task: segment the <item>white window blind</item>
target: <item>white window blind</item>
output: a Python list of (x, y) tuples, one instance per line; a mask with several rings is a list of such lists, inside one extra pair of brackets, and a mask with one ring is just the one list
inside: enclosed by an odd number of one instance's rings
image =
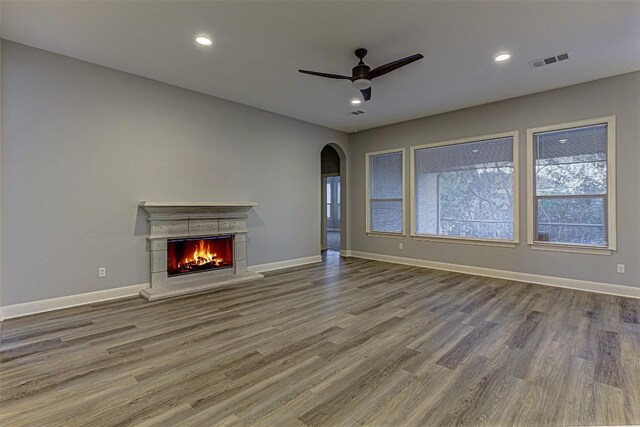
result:
[(403, 233), (403, 151), (389, 153), (379, 154), (368, 154), (369, 182), (368, 204), (369, 214), (369, 231), (378, 232)]
[(608, 195), (608, 125), (604, 123), (595, 125), (533, 133), (533, 151), (535, 160), (534, 223), (534, 241), (544, 242), (606, 247), (608, 243), (607, 229)]
[(416, 148), (414, 152), (414, 203), (415, 233), (419, 235), (514, 241), (514, 144), (512, 136), (493, 139), (472, 141), (432, 147)]

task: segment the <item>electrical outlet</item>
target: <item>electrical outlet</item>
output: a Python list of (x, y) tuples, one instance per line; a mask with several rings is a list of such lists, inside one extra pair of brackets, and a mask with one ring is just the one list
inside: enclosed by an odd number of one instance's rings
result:
[(399, 249), (402, 249), (400, 250), (404, 249), (404, 245), (403, 242), (400, 242), (399, 245)]
[(98, 269), (98, 276), (99, 278), (103, 278), (106, 277), (106, 268), (102, 267)]
[(617, 267), (617, 273), (625, 274), (625, 265), (623, 264), (618, 264)]

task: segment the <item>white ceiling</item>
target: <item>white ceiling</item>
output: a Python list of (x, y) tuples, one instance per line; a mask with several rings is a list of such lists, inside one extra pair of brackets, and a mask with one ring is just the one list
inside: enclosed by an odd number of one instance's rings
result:
[[(170, 2), (124, 1), (3, 1), (0, 36), (6, 39), (344, 131), (360, 130), (629, 72), (640, 69), (640, 1), (502, 1), (378, 2), (370, 1), (296, 2), (250, 1)], [(365, 62), (373, 67), (419, 52), (426, 58), (373, 81), (373, 99), (360, 107), (367, 114), (352, 116), (349, 100), (359, 94), (348, 82), (298, 74), (298, 68), (348, 75), (357, 61), (352, 52), (360, 46), (370, 50)], [(532, 70), (528, 61), (568, 51), (571, 60)], [(215, 45), (209, 49), (196, 46), (192, 38), (199, 33), (211, 34)], [(512, 60), (498, 65), (491, 59), (500, 51), (512, 52)]]

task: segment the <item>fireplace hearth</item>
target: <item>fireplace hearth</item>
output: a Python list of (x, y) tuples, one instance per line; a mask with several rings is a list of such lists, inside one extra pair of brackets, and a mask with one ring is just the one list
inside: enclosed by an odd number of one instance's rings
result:
[(213, 288), (263, 278), (261, 274), (248, 271), (246, 258), (247, 212), (256, 204), (252, 203), (174, 202), (143, 202), (138, 205), (148, 213), (150, 226), (149, 244), (150, 250), (150, 288), (139, 292), (146, 300), (154, 300), (205, 291)]

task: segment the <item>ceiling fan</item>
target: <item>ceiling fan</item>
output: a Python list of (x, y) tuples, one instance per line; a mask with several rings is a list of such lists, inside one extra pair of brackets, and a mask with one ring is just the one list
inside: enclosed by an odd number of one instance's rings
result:
[(302, 73), (335, 79), (351, 80), (353, 87), (361, 91), (364, 101), (369, 101), (371, 98), (371, 80), (378, 77), (423, 58), (423, 54), (417, 54), (388, 63), (372, 69), (362, 61), (367, 54), (367, 50), (363, 48), (359, 48), (355, 52), (356, 57), (359, 58), (359, 62), (352, 70), (352, 76), (348, 76), (304, 70), (298, 70)]

